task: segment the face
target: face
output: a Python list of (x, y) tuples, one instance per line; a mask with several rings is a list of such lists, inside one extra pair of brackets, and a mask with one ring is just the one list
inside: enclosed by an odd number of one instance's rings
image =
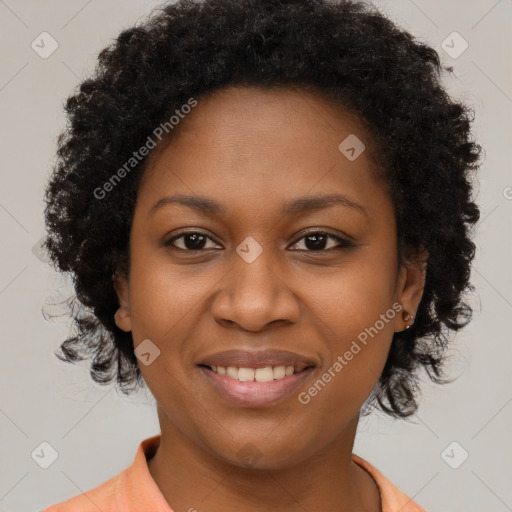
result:
[[(424, 275), (419, 267), (398, 267), (394, 208), (385, 184), (375, 176), (370, 155), (371, 143), (356, 118), (311, 93), (282, 90), (267, 91), (232, 87), (199, 99), (196, 107), (183, 119), (174, 140), (152, 154), (139, 189), (130, 238), (130, 274), (116, 283), (120, 304), (115, 321), (121, 329), (132, 332), (135, 349), (144, 354), (139, 363), (145, 381), (157, 400), (162, 432), (170, 432), (199, 451), (232, 464), (269, 468), (288, 467), (328, 449), (353, 434), (360, 409), (376, 384), (384, 366), (394, 332), (406, 329), (401, 309), (414, 314), (421, 298)], [(367, 147), (355, 145), (354, 135)], [(339, 145), (350, 136), (348, 148)]]

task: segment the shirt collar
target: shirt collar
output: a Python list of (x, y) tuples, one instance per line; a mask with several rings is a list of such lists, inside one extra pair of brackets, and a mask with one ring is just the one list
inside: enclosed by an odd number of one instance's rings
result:
[[(145, 508), (158, 512), (173, 512), (151, 475), (147, 462), (155, 454), (160, 442), (161, 435), (156, 435), (141, 441), (131, 466), (125, 470), (126, 488), (126, 493), (131, 495), (127, 503), (136, 503), (140, 510)], [(421, 507), (389, 481), (384, 475), (368, 462), (359, 456), (352, 454), (352, 460), (370, 474), (378, 487), (381, 498), (382, 512), (426, 512)]]

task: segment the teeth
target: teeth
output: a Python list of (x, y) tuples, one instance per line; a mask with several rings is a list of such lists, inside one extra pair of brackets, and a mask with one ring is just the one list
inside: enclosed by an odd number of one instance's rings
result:
[[(255, 374), (255, 380), (258, 382), (265, 382), (273, 380), (275, 378), (279, 378), (277, 377), (276, 377), (272, 367), (263, 367), (265, 368), (260, 368), (256, 369)], [(276, 367), (276, 369), (278, 368), (280, 367)]]
[(259, 368), (255, 369), (251, 368), (246, 368), (215, 366), (211, 367), (212, 371), (221, 375), (227, 375), (228, 377), (242, 381), (250, 381), (265, 382), (283, 378), (286, 376), (293, 375), (296, 371), (294, 366), (286, 366), (282, 365), (280, 366)]
[(227, 371), (226, 372), (227, 376), (232, 378), (234, 379), (238, 379), (239, 371), (239, 369), (235, 367), (227, 367)]
[[(286, 374), (286, 367), (284, 366), (278, 366), (273, 369), (273, 373), (274, 377), (272, 378), (278, 379), (283, 378)], [(294, 372), (294, 368), (292, 365), (292, 370), (291, 374), (295, 373)]]
[(255, 370), (250, 368), (239, 368), (238, 371), (238, 380), (243, 381), (253, 381), (254, 379), (255, 374)]

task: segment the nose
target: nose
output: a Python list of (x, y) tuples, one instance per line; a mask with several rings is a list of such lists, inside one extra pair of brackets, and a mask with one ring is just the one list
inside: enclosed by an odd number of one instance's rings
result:
[(232, 269), (221, 281), (222, 288), (216, 295), (212, 304), (212, 314), (216, 321), (225, 325), (231, 325), (235, 324), (245, 331), (262, 331), (269, 323), (277, 323), (292, 324), (297, 322), (300, 310), (298, 299), (293, 290), (293, 283), (288, 283), (276, 264), (266, 257), (270, 250), (266, 250), (252, 263), (247, 262), (236, 254)]

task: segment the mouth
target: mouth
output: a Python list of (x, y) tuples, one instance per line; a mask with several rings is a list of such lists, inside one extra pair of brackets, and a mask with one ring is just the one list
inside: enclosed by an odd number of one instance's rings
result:
[(209, 365), (201, 364), (197, 366), (207, 369), (219, 375), (244, 382), (268, 382), (274, 380), (279, 380), (291, 375), (300, 373), (314, 366), (299, 366), (287, 365), (267, 366), (258, 368), (238, 367), (233, 366)]
[(315, 369), (316, 365), (313, 360), (296, 354), (272, 349), (258, 352), (240, 351), (230, 351), (216, 354), (206, 358), (197, 367), (213, 388), (217, 392), (230, 402), (240, 406), (259, 407), (270, 406), (286, 398), (304, 382)]

